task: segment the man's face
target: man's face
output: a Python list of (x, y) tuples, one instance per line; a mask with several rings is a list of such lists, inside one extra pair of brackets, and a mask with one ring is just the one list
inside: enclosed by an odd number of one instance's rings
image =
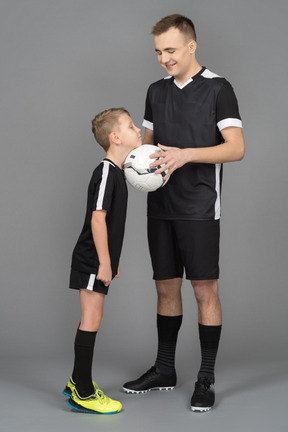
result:
[(141, 145), (142, 143), (141, 130), (135, 126), (131, 118), (128, 114), (122, 114), (119, 118), (118, 122), (119, 126), (117, 133), (121, 141), (123, 147), (127, 148), (129, 151)]
[(177, 29), (173, 27), (166, 32), (159, 35), (155, 36), (155, 50), (158, 55), (158, 61), (167, 71), (169, 75), (173, 76), (179, 82), (185, 83), (190, 77), (191, 79), (190, 71), (193, 66), (193, 61), (195, 57), (196, 42), (192, 40), (188, 41), (184, 34)]

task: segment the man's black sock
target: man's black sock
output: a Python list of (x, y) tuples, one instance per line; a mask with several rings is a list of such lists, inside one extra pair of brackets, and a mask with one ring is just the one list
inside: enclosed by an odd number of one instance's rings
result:
[(84, 398), (89, 396), (94, 393), (94, 388), (92, 380), (92, 365), (94, 348), (97, 332), (91, 332), (83, 331), (78, 329), (76, 334), (74, 346), (75, 358), (73, 371), (72, 376), (73, 381), (76, 383), (76, 389), (80, 396)]
[(215, 379), (214, 372), (215, 365), (219, 342), (221, 333), (222, 326), (207, 326), (199, 324), (199, 333), (201, 349), (201, 364), (197, 379), (207, 377), (213, 385), (215, 383)]
[(158, 350), (155, 365), (159, 369), (161, 373), (165, 374), (169, 374), (175, 370), (175, 355), (178, 333), (181, 326), (182, 320), (182, 315), (176, 316), (165, 316), (157, 314), (158, 345)]

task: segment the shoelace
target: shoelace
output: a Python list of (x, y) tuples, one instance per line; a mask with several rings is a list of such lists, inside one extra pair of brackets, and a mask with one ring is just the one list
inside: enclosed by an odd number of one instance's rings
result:
[(101, 400), (99, 401), (103, 403), (105, 401), (106, 397), (103, 392), (102, 390), (98, 389), (97, 388), (93, 396), (94, 400), (95, 399)]

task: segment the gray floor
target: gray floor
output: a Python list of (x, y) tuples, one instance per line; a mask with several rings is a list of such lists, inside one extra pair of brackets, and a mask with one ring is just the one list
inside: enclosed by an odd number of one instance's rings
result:
[(143, 395), (128, 395), (121, 392), (121, 385), (124, 381), (136, 377), (138, 372), (135, 366), (133, 370), (123, 363), (115, 371), (115, 362), (102, 362), (98, 372), (97, 382), (108, 395), (123, 402), (124, 410), (119, 414), (106, 416), (75, 413), (70, 410), (61, 391), (66, 380), (69, 367), (66, 360), (40, 360), (18, 359), (17, 361), (1, 362), (0, 403), (0, 430), (4, 432), (17, 431), (15, 430), (44, 432), (49, 431), (90, 431), (94, 429), (124, 431), (145, 431), (149, 430), (166, 431), (222, 431), (280, 431), (287, 430), (287, 388), (288, 382), (287, 361), (267, 361), (259, 364), (255, 361), (244, 364), (233, 364), (228, 367), (219, 367), (217, 374), (217, 402), (215, 408), (208, 413), (201, 414), (191, 412), (189, 404), (193, 382), (187, 375), (188, 371), (178, 371), (178, 384), (175, 390), (167, 392), (153, 392)]

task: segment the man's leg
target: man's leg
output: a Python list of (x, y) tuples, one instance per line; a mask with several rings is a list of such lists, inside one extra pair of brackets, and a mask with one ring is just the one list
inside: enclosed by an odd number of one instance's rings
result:
[(158, 298), (157, 313), (158, 349), (156, 361), (154, 366), (138, 379), (124, 384), (123, 389), (129, 393), (144, 393), (153, 389), (164, 390), (173, 389), (177, 381), (175, 369), (175, 354), (178, 332), (182, 322), (182, 309), (181, 288), (182, 278), (175, 278), (160, 281), (156, 281), (156, 286)]
[(158, 298), (157, 313), (158, 350), (155, 364), (155, 368), (159, 369), (160, 373), (168, 375), (175, 372), (175, 356), (178, 333), (182, 323), (182, 303), (181, 290), (182, 278), (175, 278), (175, 279), (156, 281), (156, 286)]
[(222, 317), (221, 306), (218, 294), (218, 280), (191, 281), (193, 286), (198, 308), (199, 335), (201, 348), (201, 365), (198, 374), (198, 380), (195, 385), (195, 389), (191, 401), (192, 410), (197, 411), (207, 411), (213, 406), (215, 398), (213, 386), (215, 380), (214, 371), (216, 358), (220, 337), (222, 325)]
[(159, 315), (170, 316), (177, 316), (182, 315), (182, 299), (181, 292), (182, 278), (173, 278), (175, 279), (162, 280), (156, 281), (156, 287), (158, 299), (157, 308), (157, 312)]
[(218, 280), (203, 280), (201, 281), (191, 281), (194, 291), (198, 307), (198, 319), (200, 324), (210, 326), (217, 326), (222, 324), (222, 316), (221, 305), (218, 293)]

